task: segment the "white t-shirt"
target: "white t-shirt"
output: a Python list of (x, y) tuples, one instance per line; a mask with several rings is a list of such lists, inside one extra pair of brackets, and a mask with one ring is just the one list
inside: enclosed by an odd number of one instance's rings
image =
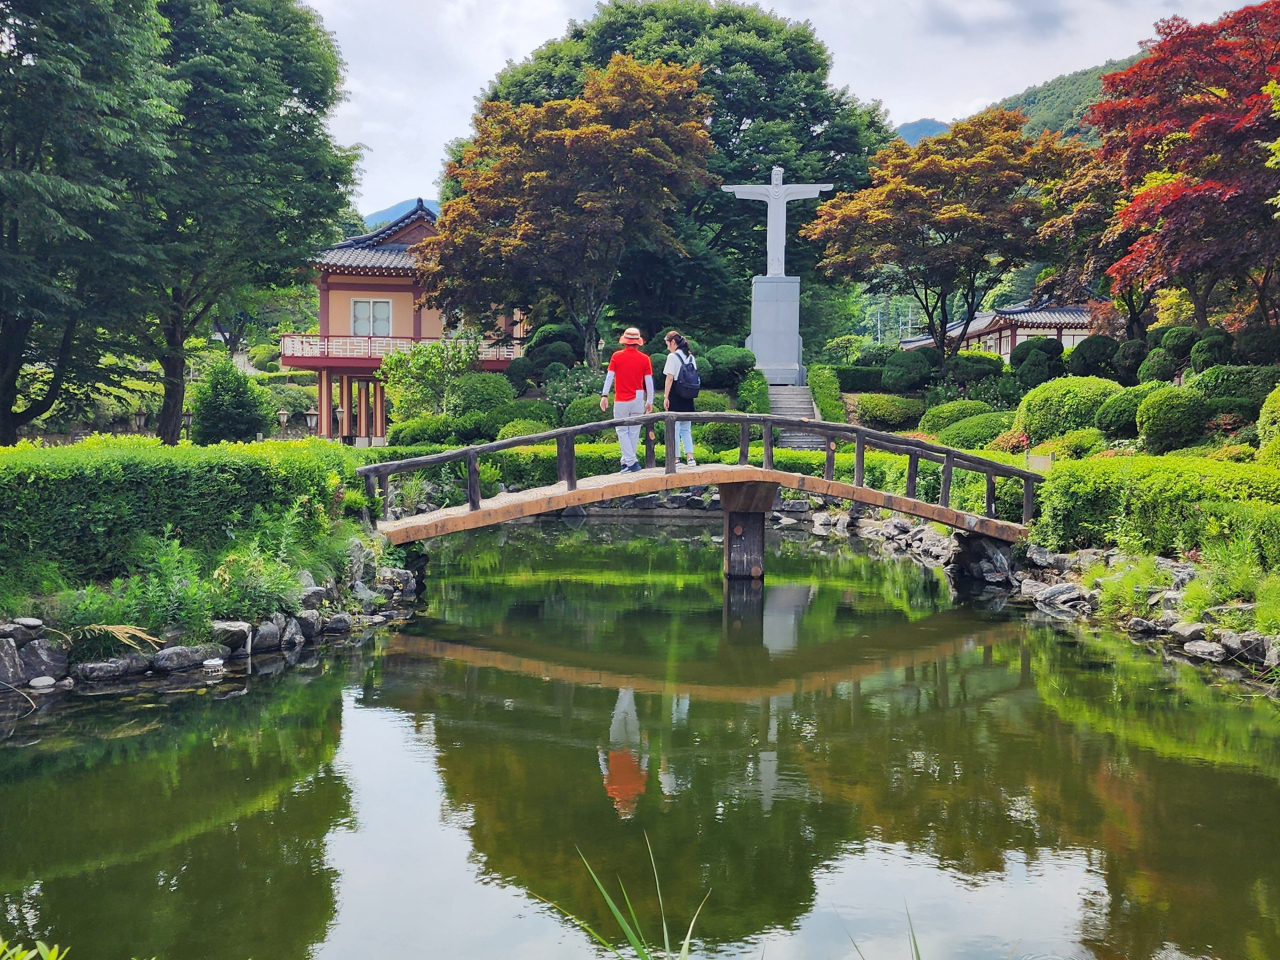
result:
[(691, 362), (695, 371), (697, 368), (696, 359), (683, 351), (677, 351), (668, 354), (663, 371), (663, 377), (670, 376), (677, 378), (683, 363), (687, 362)]

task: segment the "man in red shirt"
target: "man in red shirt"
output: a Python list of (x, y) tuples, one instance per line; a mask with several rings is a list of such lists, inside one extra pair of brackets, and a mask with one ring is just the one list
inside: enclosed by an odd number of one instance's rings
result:
[[(613, 418), (625, 419), (653, 412), (654, 383), (651, 359), (637, 348), (644, 342), (638, 328), (629, 327), (619, 339), (625, 348), (614, 353), (610, 360), (600, 402), (600, 410), (607, 411), (609, 390), (614, 389)], [(641, 426), (636, 425), (616, 428), (621, 450), (621, 472), (637, 472), (642, 468), (636, 456)]]

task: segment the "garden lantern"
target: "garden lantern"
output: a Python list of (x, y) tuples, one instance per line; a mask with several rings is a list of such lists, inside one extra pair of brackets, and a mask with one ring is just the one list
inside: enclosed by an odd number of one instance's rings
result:
[(286, 428), (290, 415), (289, 411), (283, 407), (277, 411), (276, 415), (282, 432)]
[(344, 410), (340, 405), (334, 409), (334, 413), (339, 430), (341, 430), (342, 424), (343, 424)]
[(188, 408), (182, 412), (182, 423), (188, 439), (190, 439), (191, 430), (193, 421), (193, 412)]
[(306, 411), (304, 415), (308, 431), (315, 432), (318, 422), (319, 412), (313, 407)]
[(147, 415), (144, 409), (140, 408), (133, 414), (133, 421), (136, 432), (141, 433), (145, 430)]

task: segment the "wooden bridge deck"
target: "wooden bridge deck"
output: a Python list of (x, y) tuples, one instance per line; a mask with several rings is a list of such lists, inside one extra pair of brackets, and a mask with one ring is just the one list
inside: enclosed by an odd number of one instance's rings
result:
[(466, 504), (399, 519), (379, 521), (378, 528), (392, 543), (402, 544), (582, 505), (702, 484), (715, 485), (751, 482), (769, 482), (808, 493), (828, 495), (933, 521), (1008, 542), (1017, 542), (1027, 534), (1026, 526), (834, 480), (747, 465), (706, 464), (693, 467), (680, 466), (674, 474), (658, 467), (625, 474), (617, 473), (579, 478), (573, 490), (566, 482), (482, 499), (477, 510)]

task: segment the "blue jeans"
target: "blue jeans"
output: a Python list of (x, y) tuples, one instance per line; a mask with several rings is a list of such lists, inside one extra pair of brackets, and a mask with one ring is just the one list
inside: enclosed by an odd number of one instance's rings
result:
[(685, 421), (677, 421), (675, 424), (675, 429), (677, 448), (677, 455), (681, 455), (681, 449), (683, 446), (683, 452), (686, 457), (694, 457), (694, 451), (691, 427), (691, 422)]

